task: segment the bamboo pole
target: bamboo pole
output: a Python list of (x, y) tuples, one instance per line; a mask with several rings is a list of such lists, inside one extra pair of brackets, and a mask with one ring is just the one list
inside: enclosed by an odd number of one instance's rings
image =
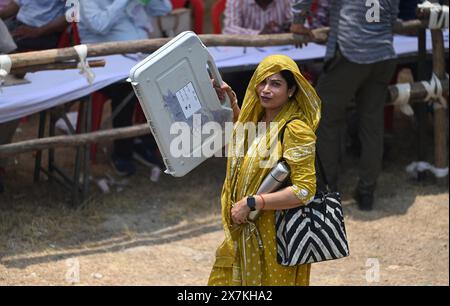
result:
[[(12, 156), (26, 152), (61, 147), (72, 147), (94, 143), (110, 141), (118, 139), (133, 137), (149, 134), (150, 130), (147, 124), (141, 124), (135, 126), (92, 132), (82, 134), (58, 136), (29, 140), (4, 145), (0, 145), (0, 158)], [(411, 98), (410, 103), (424, 103), (423, 99), (426, 95), (426, 90), (420, 82), (416, 82), (411, 85)], [(398, 95), (398, 91), (394, 84), (389, 87), (390, 98), (386, 104), (390, 104), (394, 101)], [(449, 85), (448, 81), (443, 83), (443, 88), (447, 91)]]
[[(19, 68), (15, 68), (11, 70), (11, 74), (20, 74), (28, 72), (32, 72), (48, 70), (58, 70), (77, 69), (78, 67), (78, 62), (72, 62), (55, 63), (51, 64), (35, 65), (27, 67)], [(104, 67), (106, 64), (105, 60), (91, 60), (87, 62), (91, 68)]]
[[(435, 167), (438, 168), (443, 169), (448, 167), (447, 141), (446, 122), (446, 109), (442, 108), (434, 108), (434, 143), (435, 141), (434, 153)], [(445, 64), (445, 59), (443, 37), (442, 30), (438, 29), (436, 30), (431, 30), (433, 54), (432, 52), (433, 60), (433, 73), (440, 79), (446, 79)], [(416, 13), (419, 18), (426, 18), (429, 14), (429, 10), (417, 8)], [(448, 181), (448, 175), (446, 178), (437, 178), (437, 183), (440, 185), (446, 185)], [(432, 3), (437, 3), (438, 1), (433, 0)], [(448, 92), (448, 88), (445, 92)]]
[[(417, 82), (410, 84), (411, 88), (409, 101), (413, 103), (416, 102), (423, 102), (427, 95), (427, 92), (422, 82)], [(392, 85), (388, 86), (389, 97), (387, 101), (387, 104), (392, 104), (398, 98), (399, 94), (398, 89), (396, 85)], [(442, 91), (448, 93), (449, 87), (449, 80), (447, 79), (442, 79), (441, 82), (442, 87)]]
[[(267, 35), (217, 35), (213, 34), (199, 35), (200, 38), (205, 45), (210, 46), (269, 46), (291, 44), (295, 42), (292, 34), (286, 33), (287, 34)], [(150, 53), (158, 49), (170, 40), (170, 38), (159, 38), (152, 39), (88, 44), (88, 57), (102, 56), (127, 53), (136, 53), (141, 52), (146, 53)], [(73, 47), (62, 48), (11, 54), (12, 67), (17, 68), (35, 65), (49, 64), (71, 60), (78, 60), (78, 55)], [(321, 29), (312, 30), (316, 37), (315, 42), (321, 43), (326, 41), (327, 35), (329, 28), (321, 28)]]
[[(50, 148), (68, 146), (76, 146), (123, 138), (133, 137), (150, 133), (146, 123), (138, 126), (74, 135), (66, 135), (19, 142), (0, 146), (0, 158), (35, 150), (42, 150)], [(199, 35), (206, 46), (266, 46), (294, 44), (293, 34), (278, 34), (276, 35)], [(73, 48), (65, 48), (14, 54), (10, 54), (13, 64), (13, 69), (30, 66), (53, 64), (69, 60), (77, 60), (78, 56)], [(152, 52), (167, 42), (170, 39), (153, 39), (147, 40), (105, 43), (88, 45), (88, 56), (96, 56), (123, 53)], [(406, 22), (396, 23), (394, 30), (398, 33), (424, 27), (424, 21), (413, 20)], [(411, 85), (411, 103), (421, 102), (426, 95), (426, 91), (421, 83), (417, 82)], [(329, 28), (320, 28), (313, 31), (316, 43), (326, 43)], [(390, 97), (388, 104), (395, 100), (398, 95), (398, 89), (394, 86), (389, 87)], [(443, 83), (444, 90), (448, 92), (448, 80)], [(443, 51), (443, 44), (441, 50)]]
[[(448, 168), (447, 151), (446, 122), (446, 109), (442, 108), (434, 109), (434, 132), (435, 150), (434, 155), (435, 163), (435, 167), (440, 168)], [(445, 61), (443, 39), (443, 35), (441, 30), (431, 30), (433, 50), (433, 71), (439, 79), (445, 78)], [(438, 184), (446, 184), (447, 179), (443, 178), (444, 179), (438, 179)], [(448, 86), (447, 91), (448, 93)]]
[[(416, 10), (416, 14), (418, 19), (424, 21), (424, 20), (429, 21), (426, 19), (429, 19), (430, 15), (430, 8), (417, 8)], [(432, 1), (430, 2), (438, 3), (438, 1)], [(448, 1), (447, 4), (444, 4), (448, 6)], [(442, 10), (439, 12), (442, 13)]]
[(146, 124), (137, 125), (123, 128), (112, 129), (80, 134), (49, 137), (29, 140), (3, 145), (0, 146), (0, 158), (12, 156), (20, 153), (24, 153), (29, 151), (42, 150), (60, 147), (72, 147), (94, 143), (102, 142), (119, 139), (134, 137), (149, 134), (150, 130), (149, 126)]
[[(199, 35), (199, 37), (206, 46), (242, 46), (257, 47), (294, 44), (294, 36), (290, 33), (282, 34), (254, 35), (241, 35), (209, 34)], [(150, 53), (158, 49), (170, 40), (170, 38), (158, 38), (152, 39), (88, 44), (88, 57), (102, 56), (127, 53)], [(72, 60), (78, 60), (78, 55), (73, 47), (63, 48), (10, 54), (13, 69), (38, 65), (50, 64)], [(424, 26), (424, 22), (419, 20), (413, 20), (405, 22), (397, 22), (394, 26), (395, 33), (405, 33)], [(314, 38), (311, 40), (305, 37), (303, 42), (312, 42), (321, 44), (325, 44), (328, 38), (329, 28), (325, 27), (312, 30)]]
[(397, 20), (394, 24), (393, 31), (397, 34), (410, 34), (419, 29), (422, 28), (426, 27), (427, 21), (428, 20), (423, 20), (415, 19), (417, 20), (401, 21)]

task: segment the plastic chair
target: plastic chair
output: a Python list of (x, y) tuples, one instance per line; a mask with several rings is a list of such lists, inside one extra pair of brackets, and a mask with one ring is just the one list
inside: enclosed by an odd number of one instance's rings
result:
[(173, 9), (187, 7), (192, 6), (193, 14), (193, 21), (194, 19), (193, 29), (196, 34), (203, 34), (203, 28), (204, 8), (204, 4), (203, 0), (171, 0), (173, 8)]
[(173, 8), (173, 9), (185, 7), (187, 0), (171, 0), (171, 1)]
[(313, 0), (312, 5), (311, 3), (310, 13), (307, 18), (309, 25), (312, 25), (313, 23), (313, 17), (314, 19), (317, 13), (318, 6), (318, 2), (317, 0)]
[[(62, 32), (57, 45), (57, 48), (63, 48), (72, 46), (76, 44), (79, 44), (79, 40), (80, 42), (78, 31), (75, 23), (72, 24), (67, 26), (65, 30)], [(20, 119), (20, 123), (24, 123), (28, 122), (28, 116), (25, 116)], [(22, 52), (35, 51), (33, 50), (23, 50)]]
[[(99, 91), (98, 91), (91, 94), (92, 113), (91, 120), (91, 131), (96, 131), (100, 129), (102, 121), (102, 117), (104, 104), (108, 101), (108, 97)], [(134, 123), (146, 123), (147, 121), (141, 107), (139, 103), (136, 103), (134, 113)], [(92, 163), (96, 161), (97, 144), (93, 143), (95, 144), (91, 144), (90, 155)]]
[(63, 48), (72, 46), (80, 44), (80, 38), (77, 26), (75, 22), (72, 22), (71, 24), (67, 26), (67, 27), (60, 36), (57, 48)]
[(225, 9), (226, 5), (226, 0), (218, 0), (212, 5), (211, 10), (211, 21), (213, 29), (213, 33), (216, 34), (220, 34), (222, 33), (221, 26), (221, 17)]
[[(103, 110), (104, 104), (108, 101), (108, 97), (99, 91), (91, 93), (91, 103), (92, 107), (91, 116), (91, 131), (96, 131), (100, 129), (102, 120)], [(81, 42), (77, 26), (75, 22), (72, 22), (63, 33), (60, 39), (58, 44), (58, 48), (62, 48), (80, 44)], [(137, 103), (135, 111), (135, 121), (139, 123), (145, 123), (146, 121), (145, 117), (142, 110)], [(93, 143), (95, 144), (91, 144), (90, 153), (91, 161), (96, 162), (97, 144)], [(76, 130), (79, 132), (80, 121), (80, 117), (78, 117)]]
[[(77, 27), (75, 23), (71, 23), (73, 24), (68, 25), (64, 31), (62, 32), (57, 45), (57, 48), (63, 48), (72, 46), (80, 43), (80, 40)], [(24, 123), (28, 122), (28, 116), (25, 116), (20, 119), (20, 123)], [(31, 51), (35, 51), (33, 50), (25, 50), (21, 52)]]
[[(100, 129), (102, 118), (103, 111), (103, 107), (105, 103), (108, 99), (105, 95), (98, 91), (91, 94), (91, 106), (92, 104), (91, 113), (91, 131), (96, 131)], [(96, 162), (97, 144), (93, 143), (90, 148), (90, 157), (92, 162)], [(77, 132), (79, 131), (80, 121), (80, 116), (78, 116), (77, 127)]]
[[(91, 116), (91, 131), (95, 131), (99, 130), (101, 123), (104, 103), (109, 99), (100, 92), (95, 92), (91, 94), (92, 111)], [(65, 30), (60, 37), (58, 44), (58, 48), (63, 48), (81, 44), (81, 41), (76, 23), (72, 22)], [(96, 161), (97, 144), (91, 144), (90, 151), (91, 161)], [(76, 132), (79, 132), (80, 120), (80, 115), (77, 120)]]

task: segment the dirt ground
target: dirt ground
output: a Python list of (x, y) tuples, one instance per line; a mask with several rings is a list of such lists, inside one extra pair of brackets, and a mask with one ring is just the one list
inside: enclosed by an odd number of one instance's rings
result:
[[(137, 174), (128, 180), (123, 188), (113, 187), (110, 193), (104, 194), (92, 183), (89, 200), (74, 209), (68, 202), (68, 192), (59, 185), (42, 179), (37, 185), (32, 183), (33, 153), (18, 155), (9, 167), (6, 185), (7, 192), (0, 196), (0, 285), (206, 285), (216, 248), (223, 239), (219, 199), (225, 171), (225, 159), (212, 158), (183, 178), (174, 178), (164, 174), (156, 184), (150, 180), (150, 170), (139, 166)], [(409, 178), (403, 168), (415, 159), (416, 142), (413, 125), (406, 120), (404, 125), (396, 128), (386, 139), (388, 149), (376, 196), (375, 209), (370, 212), (360, 212), (350, 196), (356, 182), (356, 158), (349, 155), (345, 163), (341, 188), (351, 255), (347, 258), (313, 265), (311, 285), (449, 285), (449, 200), (448, 185), (437, 186), (429, 175), (425, 181), (419, 183)], [(106, 154), (100, 150), (97, 162), (92, 168), (94, 179), (100, 179), (111, 173)], [(14, 141), (33, 137), (36, 133), (37, 116), (32, 116), (27, 123), (21, 125)], [(72, 164), (73, 149), (59, 149), (57, 158), (66, 168)], [(430, 160), (432, 160), (432, 145), (430, 145)]]

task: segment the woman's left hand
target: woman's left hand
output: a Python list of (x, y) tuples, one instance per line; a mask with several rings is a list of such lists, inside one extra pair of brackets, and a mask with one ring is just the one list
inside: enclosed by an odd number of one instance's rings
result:
[(250, 212), (250, 209), (247, 205), (247, 197), (244, 197), (244, 198), (237, 202), (232, 205), (231, 214), (232, 219), (233, 223), (238, 224), (242, 224), (247, 222), (247, 218)]
[(222, 81), (222, 83), (220, 86), (214, 79), (210, 79), (213, 86), (220, 101), (224, 101), (226, 95), (228, 96), (232, 105), (235, 104), (237, 105), (237, 99), (236, 95), (232, 89), (226, 82)]

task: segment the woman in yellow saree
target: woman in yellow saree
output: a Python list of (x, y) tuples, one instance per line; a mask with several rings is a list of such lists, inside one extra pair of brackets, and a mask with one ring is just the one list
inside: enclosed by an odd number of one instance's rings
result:
[[(273, 55), (264, 59), (258, 66), (248, 86), (242, 106), (242, 111), (238, 108), (234, 94), (229, 86), (223, 85), (218, 94), (226, 94), (230, 97), (235, 115), (235, 124), (229, 146), (226, 177), (221, 195), (222, 219), (226, 238), (216, 251), (216, 257), (208, 283), (214, 285), (309, 285), (310, 265), (287, 267), (277, 264), (277, 258), (275, 223), (275, 210), (287, 209), (307, 204), (314, 197), (316, 185), (314, 161), (315, 161), (315, 132), (320, 119), (320, 100), (315, 91), (306, 79), (302, 76), (296, 63), (286, 55)], [(255, 195), (263, 180), (281, 157), (289, 164), (292, 185), (271, 194)], [(258, 128), (258, 137), (251, 139), (249, 132), (239, 132), (239, 125), (252, 123), (256, 125), (261, 122), (266, 123), (268, 128)], [(262, 213), (255, 222), (248, 222), (247, 218), (253, 203)], [(267, 151), (275, 143), (274, 149), (268, 154), (258, 154)]]

